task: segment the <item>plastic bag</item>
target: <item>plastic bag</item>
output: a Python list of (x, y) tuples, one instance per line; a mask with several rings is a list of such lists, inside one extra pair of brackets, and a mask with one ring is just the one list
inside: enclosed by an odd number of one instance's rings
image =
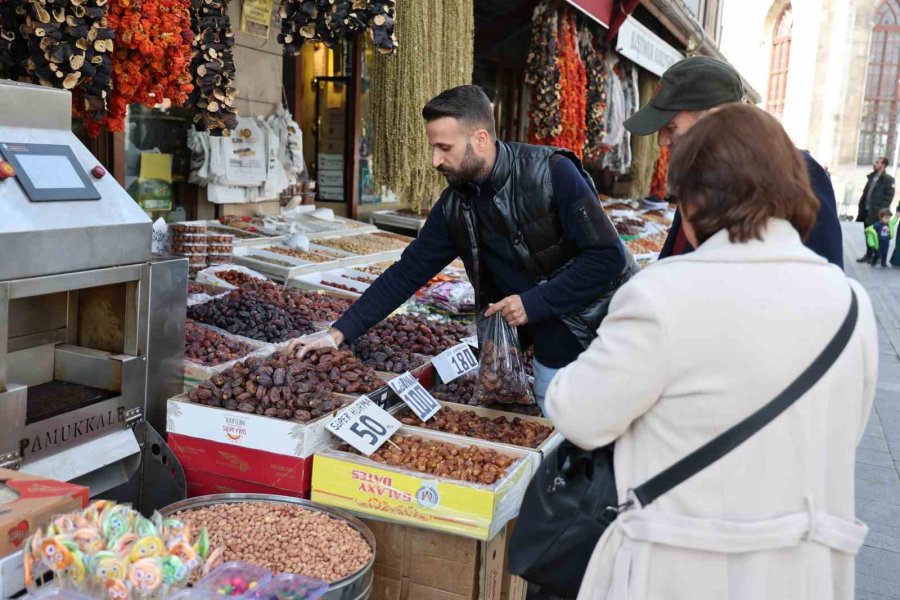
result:
[(535, 400), (524, 366), (524, 362), (516, 329), (511, 327), (500, 314), (496, 313), (490, 317), (479, 316), (478, 331), (480, 354), (480, 363), (477, 372), (473, 398), (479, 405), (494, 402), (504, 404), (534, 404)]

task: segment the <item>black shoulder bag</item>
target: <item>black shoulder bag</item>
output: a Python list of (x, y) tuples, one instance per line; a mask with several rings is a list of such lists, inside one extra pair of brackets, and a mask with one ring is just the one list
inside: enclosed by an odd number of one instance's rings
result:
[[(601, 536), (622, 510), (632, 508), (632, 500), (619, 506), (613, 466), (613, 445), (586, 452), (565, 440), (555, 451), (547, 455), (528, 487), (519, 514), (519, 526), (514, 529), (509, 546), (509, 571), (563, 598), (576, 598), (592, 553)], [(750, 416), (633, 490), (634, 495), (642, 508), (712, 464), (743, 443), (789, 407), (819, 381), (842, 353), (852, 335), (857, 321), (858, 307), (856, 294), (852, 291), (851, 305), (841, 327), (821, 353), (806, 370), (775, 398)]]

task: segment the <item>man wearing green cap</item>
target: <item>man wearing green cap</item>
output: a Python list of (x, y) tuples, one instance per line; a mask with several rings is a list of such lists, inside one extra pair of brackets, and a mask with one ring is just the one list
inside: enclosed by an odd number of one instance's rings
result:
[[(658, 132), (660, 146), (673, 147), (684, 134), (710, 110), (725, 104), (744, 101), (744, 90), (740, 76), (730, 64), (711, 58), (698, 56), (679, 61), (664, 73), (655, 96), (633, 116), (625, 121), (624, 125), (632, 134), (645, 136)], [(843, 268), (842, 237), (833, 188), (825, 171), (808, 152), (803, 152), (812, 188), (820, 203), (816, 225), (805, 241), (806, 246), (832, 263)], [(673, 255), (685, 254), (693, 250), (682, 231), (680, 214), (676, 212), (673, 224), (660, 255), (660, 259)]]

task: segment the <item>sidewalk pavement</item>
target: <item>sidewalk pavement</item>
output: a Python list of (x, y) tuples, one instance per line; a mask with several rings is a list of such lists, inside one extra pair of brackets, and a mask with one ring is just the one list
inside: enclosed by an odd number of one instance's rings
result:
[(871, 529), (857, 558), (856, 587), (856, 600), (873, 600), (900, 599), (900, 477), (897, 472), (900, 467), (900, 268), (885, 269), (855, 262), (865, 251), (863, 228), (860, 223), (843, 223), (845, 270), (848, 276), (861, 282), (870, 295), (878, 321), (879, 333), (880, 364), (875, 405), (857, 453), (856, 468), (856, 510), (858, 518), (867, 524)]

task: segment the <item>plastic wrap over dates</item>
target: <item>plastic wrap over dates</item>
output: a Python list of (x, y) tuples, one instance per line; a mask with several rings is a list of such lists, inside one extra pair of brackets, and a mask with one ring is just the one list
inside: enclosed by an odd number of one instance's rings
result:
[(460, 340), (470, 335), (469, 330), (463, 325), (456, 323), (440, 323), (429, 321), (423, 317), (401, 315), (390, 318), (373, 328), (368, 332), (381, 339), (384, 344), (404, 349), (414, 353), (429, 355), (436, 355), (460, 343)]
[(410, 470), (461, 481), (491, 485), (504, 477), (508, 469), (516, 460), (512, 457), (494, 450), (472, 446), (466, 447), (444, 442), (429, 440), (416, 436), (394, 435), (390, 441), (394, 444), (385, 444), (368, 458), (377, 462)]
[(424, 423), (407, 407), (398, 416), (399, 420), (406, 425), (416, 426), (459, 435), (531, 448), (536, 448), (546, 440), (553, 431), (552, 427), (515, 417), (511, 420), (503, 416), (492, 418), (481, 416), (470, 410), (456, 410), (444, 406), (432, 419)]
[(192, 321), (188, 320), (185, 325), (185, 357), (193, 362), (209, 366), (219, 365), (237, 359), (250, 353), (254, 349), (251, 345), (241, 341), (228, 338), (218, 333), (199, 325)]

